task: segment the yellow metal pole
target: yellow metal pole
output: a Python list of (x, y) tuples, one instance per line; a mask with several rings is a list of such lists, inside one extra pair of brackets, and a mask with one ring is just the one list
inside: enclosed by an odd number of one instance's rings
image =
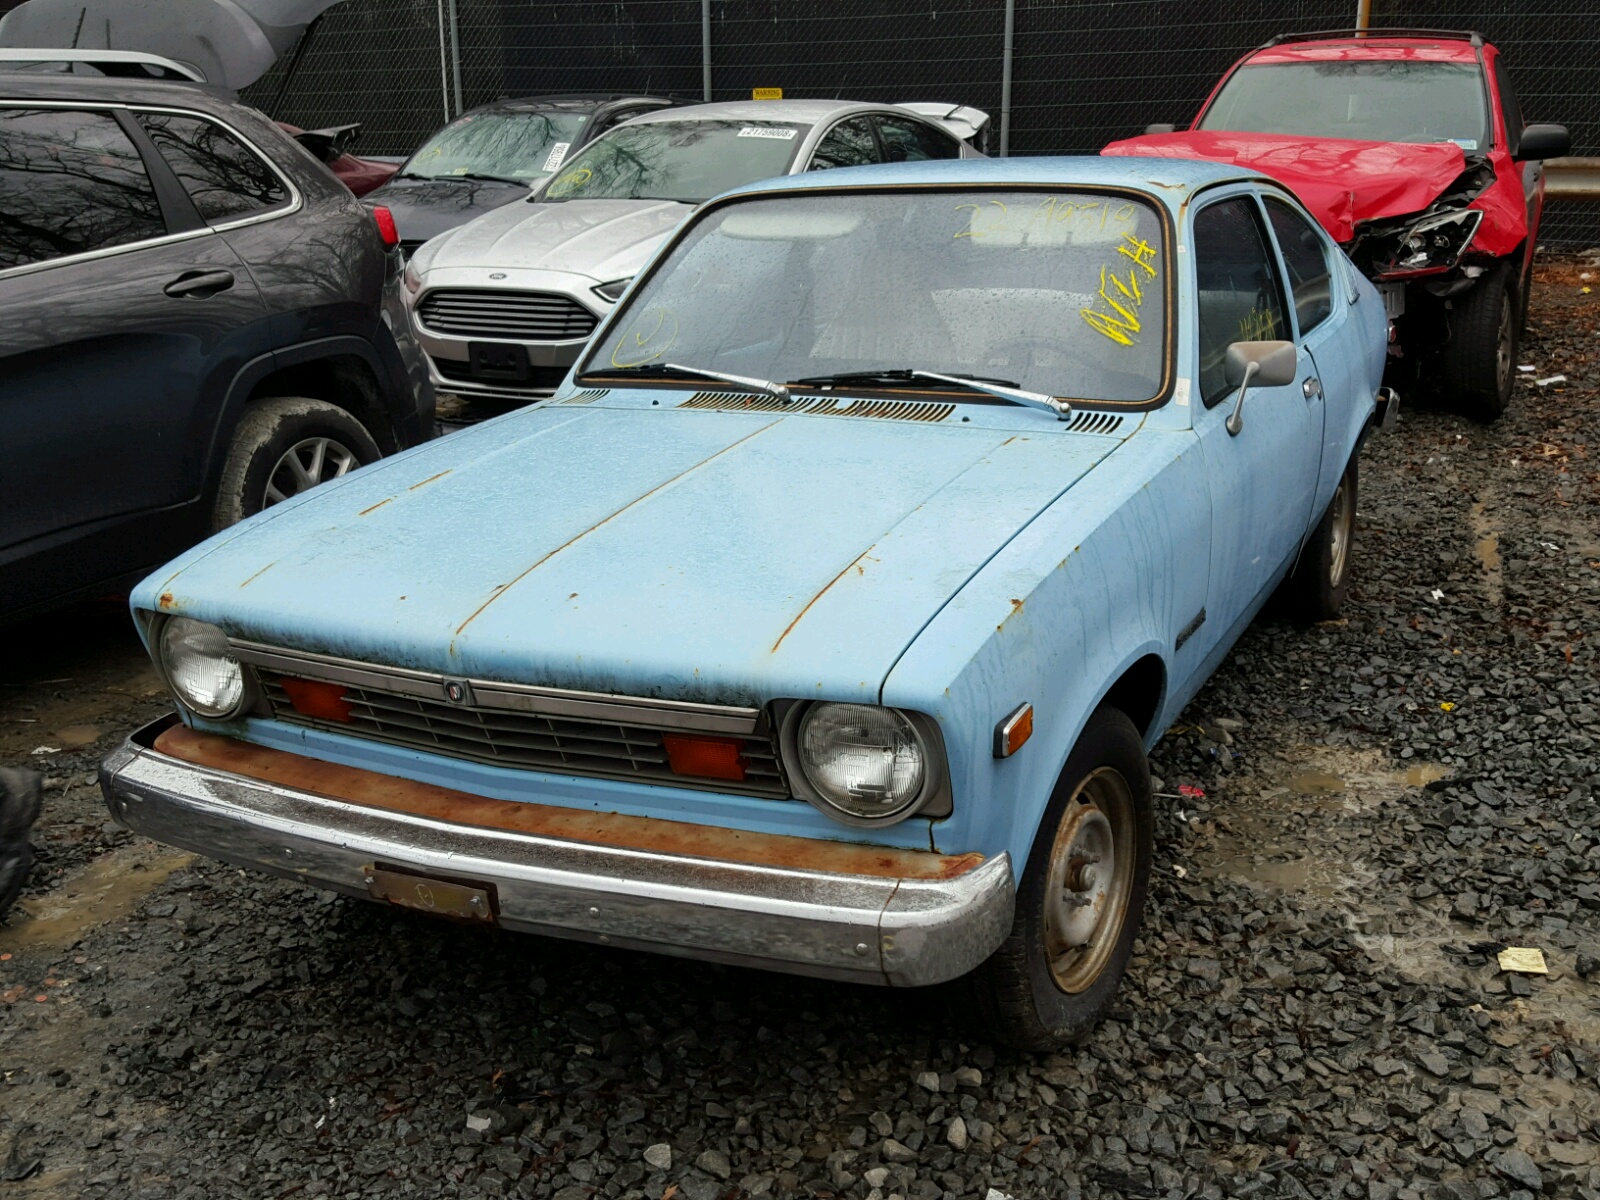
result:
[(1372, 0), (1358, 0), (1358, 10), (1356, 24), (1357, 31), (1366, 31), (1370, 26)]

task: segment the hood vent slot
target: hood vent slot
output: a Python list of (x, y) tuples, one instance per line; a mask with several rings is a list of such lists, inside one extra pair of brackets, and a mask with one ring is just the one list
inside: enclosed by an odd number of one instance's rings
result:
[(1068, 427), (1069, 431), (1074, 432), (1107, 435), (1115, 433), (1125, 420), (1124, 416), (1113, 413), (1085, 411), (1074, 415)]
[(587, 389), (576, 393), (560, 401), (564, 405), (582, 405), (591, 404), (609, 394), (609, 389)]
[(944, 420), (954, 412), (955, 404), (896, 401), (875, 401), (859, 400), (843, 403), (831, 397), (786, 403), (775, 397), (765, 395), (718, 392), (700, 392), (681, 404), (678, 408), (709, 409), (729, 411), (778, 411), (799, 414), (844, 416), (873, 419), (936, 422)]

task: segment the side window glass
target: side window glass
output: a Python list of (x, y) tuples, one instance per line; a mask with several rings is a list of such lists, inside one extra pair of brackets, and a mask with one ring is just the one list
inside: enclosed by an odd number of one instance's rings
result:
[(959, 157), (960, 149), (955, 140), (941, 132), (914, 120), (880, 116), (878, 120), (888, 162), (919, 161)]
[(1508, 137), (1508, 150), (1514, 156), (1518, 149), (1524, 121), (1516, 95), (1510, 81), (1503, 57), (1497, 56), (1494, 69), (1497, 88)]
[(1287, 339), (1291, 333), (1273, 258), (1255, 203), (1246, 196), (1211, 204), (1194, 218), (1193, 250), (1198, 292), (1199, 380), (1201, 393), (1208, 408), (1230, 392), (1225, 371), (1226, 349), (1232, 342)]
[(1331, 315), (1334, 282), (1324, 241), (1305, 219), (1288, 204), (1268, 197), (1266, 208), (1284, 260), (1299, 328), (1302, 336)]
[(866, 118), (853, 118), (836, 126), (822, 139), (814, 153), (810, 169), (826, 169), (871, 164), (879, 161), (877, 147), (870, 123)]
[(0, 109), (0, 270), (160, 237), (167, 231), (157, 198), (138, 151), (109, 112), (14, 109)]
[(216, 123), (200, 118), (174, 114), (140, 112), (137, 119), (177, 176), (204, 221), (216, 223), (276, 207), (288, 201), (290, 195), (280, 178), (258, 155)]

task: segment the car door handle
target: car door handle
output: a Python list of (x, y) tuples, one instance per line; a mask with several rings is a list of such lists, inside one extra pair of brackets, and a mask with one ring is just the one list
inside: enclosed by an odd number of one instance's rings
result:
[(1322, 390), (1320, 380), (1316, 377), (1309, 377), (1303, 381), (1302, 388), (1304, 397), (1308, 400), (1314, 399), (1322, 394)]
[(226, 270), (186, 272), (165, 286), (164, 293), (172, 297), (191, 296), (202, 299), (231, 288), (235, 281), (234, 275)]

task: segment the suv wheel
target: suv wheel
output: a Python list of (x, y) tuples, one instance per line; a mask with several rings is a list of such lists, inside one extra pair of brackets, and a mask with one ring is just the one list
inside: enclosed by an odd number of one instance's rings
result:
[(1487, 423), (1499, 417), (1508, 407), (1513, 389), (1518, 342), (1519, 306), (1510, 263), (1500, 261), (1485, 273), (1471, 289), (1457, 299), (1449, 315), (1449, 341), (1445, 349), (1443, 366), (1448, 389), (1455, 407), (1464, 415)]
[(329, 403), (309, 398), (283, 397), (252, 402), (237, 428), (222, 471), (212, 523), (213, 530), (220, 530), (267, 507), (377, 460), (381, 453), (369, 432), (349, 413)]

